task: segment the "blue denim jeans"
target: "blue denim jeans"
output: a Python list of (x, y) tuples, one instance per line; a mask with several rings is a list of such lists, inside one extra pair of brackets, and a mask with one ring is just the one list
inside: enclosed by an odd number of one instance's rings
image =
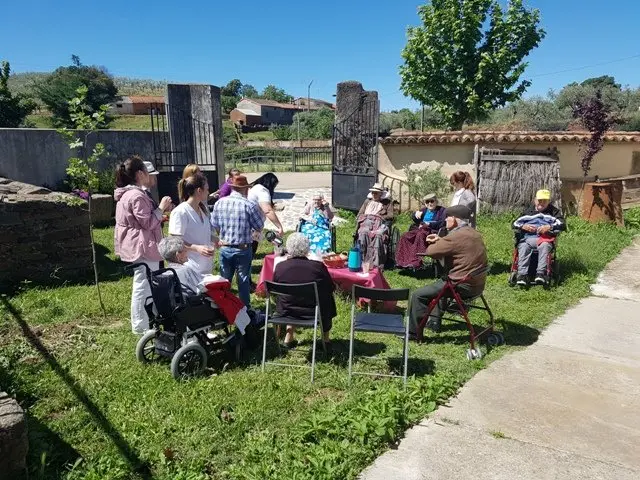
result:
[(231, 282), (235, 273), (237, 272), (237, 278), (239, 297), (248, 309), (250, 306), (250, 286), (252, 254), (251, 248), (242, 249), (227, 247), (220, 247), (220, 262), (221, 276)]

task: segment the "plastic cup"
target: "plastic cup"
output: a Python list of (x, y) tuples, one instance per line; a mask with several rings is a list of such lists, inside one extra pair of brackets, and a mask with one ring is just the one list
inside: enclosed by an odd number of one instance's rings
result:
[(362, 271), (364, 274), (368, 274), (370, 270), (370, 263), (368, 262), (362, 262)]

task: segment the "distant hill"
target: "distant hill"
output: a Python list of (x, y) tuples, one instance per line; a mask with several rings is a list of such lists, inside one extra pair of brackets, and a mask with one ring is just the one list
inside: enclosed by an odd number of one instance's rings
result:
[[(120, 95), (164, 95), (167, 82), (163, 81), (149, 80), (124, 77), (114, 77), (114, 81), (118, 89)], [(8, 83), (10, 90), (15, 93), (30, 93), (34, 83), (44, 80), (50, 74), (46, 72), (27, 72), (15, 74), (10, 76)]]

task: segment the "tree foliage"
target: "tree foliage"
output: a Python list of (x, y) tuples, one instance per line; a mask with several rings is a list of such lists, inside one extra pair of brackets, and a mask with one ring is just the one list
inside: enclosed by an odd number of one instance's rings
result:
[(260, 98), (274, 101), (282, 103), (289, 103), (293, 100), (293, 96), (286, 93), (284, 89), (277, 87), (273, 85), (267, 85), (263, 90), (260, 96)]
[(68, 108), (69, 119), (76, 131), (71, 131), (64, 128), (57, 131), (67, 140), (70, 149), (79, 152), (78, 156), (69, 158), (66, 172), (68, 176), (74, 183), (87, 192), (88, 208), (94, 277), (99, 303), (104, 316), (106, 317), (106, 310), (103, 303), (100, 290), (95, 243), (93, 234), (92, 211), (92, 194), (98, 189), (100, 181), (98, 170), (98, 162), (107, 155), (106, 147), (101, 143), (97, 143), (89, 154), (88, 137), (105, 123), (105, 118), (110, 104), (104, 104), (95, 108), (88, 103), (89, 87), (82, 85), (76, 89), (76, 95), (69, 101)]
[(446, 127), (459, 130), (466, 121), (473, 121), (485, 118), (493, 109), (519, 99), (530, 84), (528, 80), (519, 81), (528, 64), (523, 60), (541, 41), (546, 33), (539, 26), (539, 11), (525, 9), (522, 0), (510, 0), (505, 13), (497, 0), (434, 0), (418, 8), (422, 26), (408, 28), (408, 41), (402, 53), (404, 64), (400, 67), (401, 89), (404, 94), (432, 108), (440, 114)]
[(604, 145), (604, 135), (616, 121), (611, 115), (610, 109), (602, 100), (601, 92), (597, 91), (593, 97), (584, 99), (573, 107), (573, 116), (580, 120), (585, 129), (589, 131), (591, 135), (581, 146), (582, 155), (581, 162), (581, 167), (585, 176), (587, 176), (591, 168), (593, 159), (598, 152), (601, 151)]
[(335, 115), (333, 110), (325, 107), (317, 110), (313, 110), (305, 112), (300, 112), (294, 115), (294, 119), (293, 124), (289, 126), (290, 134), (290, 138), (295, 139), (328, 139), (332, 138)]
[(3, 60), (0, 64), (0, 127), (7, 128), (13, 128), (23, 126), (26, 118), (36, 107), (35, 103), (27, 96), (19, 93), (14, 95), (9, 89), (8, 82), (10, 75), (10, 63)]
[[(99, 67), (82, 65), (75, 56), (73, 65), (66, 67), (59, 67), (43, 81), (35, 86), (36, 93), (52, 114), (54, 125), (61, 127), (73, 128), (75, 124), (72, 118), (69, 106), (71, 101), (75, 98), (80, 87), (86, 87), (86, 94), (83, 101), (88, 114), (100, 112), (101, 106), (110, 104), (118, 99), (118, 91), (113, 79), (104, 69)], [(96, 128), (106, 128), (109, 123), (109, 118), (106, 114), (101, 117), (100, 123), (96, 124)]]

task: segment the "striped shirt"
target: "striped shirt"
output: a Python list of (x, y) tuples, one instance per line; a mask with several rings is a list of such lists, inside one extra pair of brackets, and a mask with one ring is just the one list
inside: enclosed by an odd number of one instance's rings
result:
[(260, 208), (257, 204), (250, 201), (238, 192), (233, 191), (229, 196), (222, 198), (216, 202), (211, 216), (211, 224), (214, 229), (218, 231), (221, 243), (229, 245), (250, 244), (252, 241), (252, 230), (261, 231), (264, 225), (264, 219), (263, 214)]

